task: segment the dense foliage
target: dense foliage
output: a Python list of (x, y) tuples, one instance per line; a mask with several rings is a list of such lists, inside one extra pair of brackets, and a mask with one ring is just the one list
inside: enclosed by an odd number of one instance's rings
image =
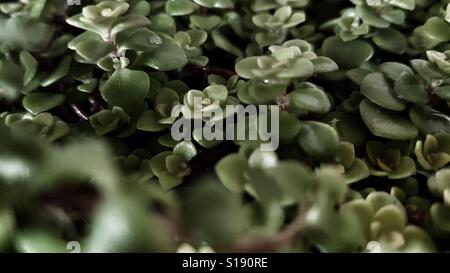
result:
[[(83, 252), (173, 252), (177, 251), (296, 252), (364, 252), (376, 242), (382, 252), (433, 252), (450, 251), (450, 0), (85, 0), (64, 2), (60, 0), (21, 0), (0, 5), (0, 252), (68, 252), (77, 241)], [(175, 141), (170, 134), (171, 125), (178, 120), (170, 113), (177, 107), (190, 118), (207, 123), (211, 120), (195, 113), (195, 98), (200, 98), (202, 106), (211, 109), (234, 105), (279, 105), (280, 146), (273, 152), (259, 150), (263, 140), (205, 140), (194, 129), (192, 141)]]

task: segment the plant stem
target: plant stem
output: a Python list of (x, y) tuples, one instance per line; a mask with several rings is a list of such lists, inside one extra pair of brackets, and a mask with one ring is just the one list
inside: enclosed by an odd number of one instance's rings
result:
[(235, 75), (235, 72), (230, 70), (214, 66), (207, 66), (203, 68), (203, 71), (209, 75), (210, 74), (215, 74), (228, 78)]
[(240, 241), (233, 246), (232, 245), (231, 251), (236, 252), (274, 252), (280, 249), (288, 244), (302, 233), (304, 227), (306, 216), (310, 206), (300, 205), (299, 203), (298, 210), (298, 214), (294, 219), (284, 230), (272, 237), (256, 238), (249, 239)]
[(74, 104), (70, 104), (70, 106), (76, 115), (83, 120), (87, 120), (89, 119), (88, 114), (85, 113), (78, 105)]

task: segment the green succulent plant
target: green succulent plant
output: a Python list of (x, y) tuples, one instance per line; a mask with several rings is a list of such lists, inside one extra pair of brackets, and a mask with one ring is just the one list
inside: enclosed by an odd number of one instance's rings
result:
[(287, 6), (287, 5), (294, 8), (302, 8), (308, 5), (309, 1), (310, 0), (258, 0), (253, 2), (252, 9), (256, 12), (264, 11), (274, 9), (281, 6)]
[(1, 88), (0, 90), (2, 97), (11, 100), (16, 99), (20, 93), (28, 93), (33, 91), (37, 88), (43, 79), (43, 75), (37, 76), (38, 62), (28, 51), (21, 51), (18, 56), (19, 56), (20, 63), (14, 62), (14, 56), (12, 56), (8, 53), (5, 55), (0, 55), (0, 66), (4, 72), (0, 77)]
[(29, 134), (36, 135), (51, 142), (59, 139), (63, 137), (69, 133), (70, 129), (68, 125), (57, 117), (50, 114), (50, 113), (45, 112), (34, 116), (27, 114), (15, 113), (11, 114), (5, 113), (2, 114), (5, 125), (15, 130), (23, 130), (28, 132)]
[[(441, 3), (436, 3), (436, 5), (427, 12), (423, 25), (421, 25), (415, 28), (412, 35), (410, 39), (411, 44), (416, 48), (421, 49), (430, 49), (442, 43), (447, 42), (450, 38), (450, 29), (448, 25), (447, 18), (447, 14), (446, 10), (449, 4), (445, 1), (441, 1)], [(446, 12), (435, 12), (437, 10), (441, 10)]]
[(442, 169), (428, 179), (428, 188), (429, 186), (431, 192), (444, 199), (445, 203), (448, 205), (450, 201), (449, 198), (449, 188), (448, 184), (449, 170), (447, 169)]
[(191, 14), (199, 8), (199, 6), (195, 3), (190, 0), (184, 0), (178, 1), (174, 0), (170, 0), (165, 2), (165, 10), (169, 15), (176, 16), (181, 16)]
[(255, 39), (258, 44), (262, 47), (270, 45), (275, 44), (285, 39), (286, 33), (288, 29), (296, 26), (306, 20), (304, 12), (293, 12), (291, 6), (285, 6), (277, 9), (272, 15), (264, 13), (253, 16), (252, 20), (255, 25), (260, 28), (266, 30), (266, 32), (260, 32), (255, 35)]
[(154, 132), (161, 131), (166, 128), (178, 118), (172, 116), (172, 111), (173, 107), (180, 104), (180, 99), (177, 93), (173, 90), (169, 88), (161, 88), (154, 98), (153, 102), (154, 106), (154, 110), (150, 109), (143, 112), (137, 121), (137, 129), (145, 131)]
[[(216, 171), (224, 186), (230, 190), (238, 192), (243, 192), (247, 187), (251, 187), (250, 181), (252, 181), (249, 174), (251, 170), (249, 159), (244, 155), (238, 153), (236, 154), (231, 154), (221, 160), (216, 166)], [(255, 150), (254, 155), (255, 159), (257, 159), (256, 157), (264, 158), (263, 161), (266, 161), (268, 165), (265, 165), (265, 167), (273, 166), (277, 163), (278, 159), (274, 155), (270, 153), (259, 153)], [(262, 167), (260, 166), (255, 166), (255, 168)]]
[(345, 179), (347, 183), (353, 183), (364, 179), (369, 176), (369, 169), (366, 164), (363, 160), (355, 157), (355, 149), (352, 143), (344, 142), (340, 142), (338, 148), (337, 155), (335, 161), (337, 161), (342, 169)]
[(191, 30), (186, 32), (179, 32), (174, 36), (174, 40), (180, 47), (184, 49), (189, 62), (190, 63), (195, 65), (204, 66), (209, 62), (208, 58), (202, 55), (202, 48), (200, 47), (206, 40), (208, 36), (206, 32), (201, 30)]
[(370, 224), (371, 241), (375, 241), (379, 243), (379, 252), (431, 252), (435, 251), (435, 247), (429, 235), (422, 229), (414, 225), (407, 225), (407, 218), (405, 210), (397, 204), (379, 204), (373, 203), (376, 199), (380, 198), (370, 194), (365, 201), (371, 205), (373, 214)]
[(282, 46), (271, 46), (269, 49), (272, 55), (268, 56), (250, 57), (240, 61), (236, 65), (236, 70), (240, 77), (251, 79), (271, 79), (284, 81), (295, 78), (306, 78), (310, 77), (316, 73), (323, 73), (337, 70), (337, 66), (331, 59), (324, 57), (320, 57), (315, 54), (311, 45), (305, 41), (299, 40), (286, 41)]
[(210, 74), (208, 77), (208, 83), (211, 85), (223, 85), (226, 87), (230, 94), (235, 94), (238, 92), (239, 88), (243, 86), (246, 83), (241, 79), (240, 79), (238, 75), (234, 75), (230, 77), (227, 79), (221, 76), (214, 74)]
[(152, 154), (148, 151), (142, 148), (135, 150), (127, 156), (116, 157), (115, 160), (123, 169), (125, 173), (131, 177), (130, 180), (134, 180), (139, 181), (143, 183), (148, 182), (154, 175), (151, 165)]
[(386, 28), (390, 26), (390, 24), (402, 24), (406, 18), (405, 10), (414, 10), (415, 6), (415, 1), (411, 0), (398, 0), (393, 1), (387, 0), (374, 0), (351, 0), (356, 6), (356, 11), (359, 16), (368, 24), (375, 27), (380, 28)]
[(287, 86), (295, 79), (306, 79), (316, 74), (325, 73), (337, 70), (337, 65), (330, 59), (326, 57), (316, 55), (313, 51), (312, 45), (305, 41), (301, 40), (293, 40), (285, 42), (282, 46), (269, 46), (270, 56), (255, 56), (246, 58), (238, 62), (235, 67), (237, 74), (242, 77), (250, 80), (238, 90), (238, 96), (240, 100), (246, 103), (263, 103), (275, 100), (278, 97), (285, 94)]
[[(112, 110), (103, 110), (96, 113), (89, 118), (90, 122), (98, 136), (102, 136), (111, 132), (118, 130), (118, 135), (127, 135), (129, 130), (126, 128), (129, 121), (129, 116), (120, 108), (114, 106)], [(133, 130), (131, 130), (130, 134), (134, 134)]]
[(192, 172), (188, 165), (188, 161), (192, 159), (197, 153), (195, 146), (190, 142), (185, 141), (178, 144), (174, 147), (173, 152), (162, 152), (152, 157), (149, 163), (152, 171), (154, 175), (158, 177), (160, 185), (163, 189), (167, 191), (175, 187), (180, 185), (183, 181), (183, 177), (187, 176)]
[[(202, 91), (196, 90), (191, 90), (184, 96), (183, 101), (183, 105), (180, 110), (185, 118), (199, 119), (203, 119), (206, 121), (212, 120), (211, 121), (224, 119), (228, 116), (233, 114), (234, 112), (228, 113), (224, 106), (228, 105), (231, 106), (236, 105), (239, 103), (236, 98), (228, 95), (228, 91), (226, 87), (222, 85), (211, 85)], [(224, 110), (223, 115), (219, 116), (214, 115), (214, 111), (217, 109)]]
[(449, 63), (448, 59), (449, 59), (448, 55), (450, 52), (446, 51), (442, 53), (440, 52), (430, 50), (426, 52), (428, 59), (432, 64), (436, 66), (438, 71), (444, 74), (448, 75), (450, 71), (449, 70)]
[(441, 169), (432, 176), (430, 176), (427, 182), (428, 187), (431, 192), (440, 198), (443, 202), (439, 201), (432, 204), (429, 209), (430, 224), (433, 228), (434, 231), (438, 236), (445, 237), (449, 229), (449, 225), (448, 212), (450, 203), (449, 190), (449, 176), (450, 172), (449, 169)]

